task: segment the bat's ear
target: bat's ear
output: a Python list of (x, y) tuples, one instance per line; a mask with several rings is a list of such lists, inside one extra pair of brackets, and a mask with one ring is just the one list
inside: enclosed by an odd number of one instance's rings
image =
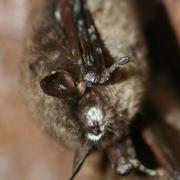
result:
[(70, 99), (75, 98), (76, 94), (76, 91), (75, 84), (72, 77), (68, 72), (63, 70), (58, 70), (60, 71), (53, 71), (43, 79), (41, 80), (40, 85), (44, 93), (48, 95), (60, 98), (66, 98)]

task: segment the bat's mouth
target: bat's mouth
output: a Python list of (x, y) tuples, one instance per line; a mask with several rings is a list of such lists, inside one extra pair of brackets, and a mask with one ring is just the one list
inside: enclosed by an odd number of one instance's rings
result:
[(92, 142), (97, 142), (101, 140), (104, 134), (102, 131), (101, 133), (100, 133), (97, 135), (96, 135), (92, 133), (87, 133), (87, 139)]
[(97, 123), (96, 126), (94, 126), (87, 130), (86, 137), (88, 140), (89, 141), (93, 143), (97, 143), (96, 144), (100, 141), (101, 141), (104, 136), (105, 132), (104, 134), (105, 130), (105, 126), (104, 125), (100, 125), (100, 127)]

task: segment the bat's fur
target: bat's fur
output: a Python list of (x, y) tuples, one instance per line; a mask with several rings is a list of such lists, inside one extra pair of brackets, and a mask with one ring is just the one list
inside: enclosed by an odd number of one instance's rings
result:
[[(102, 100), (100, 104), (105, 112), (105, 116), (104, 120), (107, 124), (113, 130), (115, 134), (121, 137), (123, 133), (127, 128), (134, 116), (140, 109), (147, 87), (148, 72), (146, 60), (146, 51), (144, 47), (144, 43), (137, 19), (133, 7), (131, 0), (96, 0), (98, 1), (87, 0), (88, 4), (96, 24), (98, 30), (106, 48), (115, 61), (118, 57), (128, 56), (130, 57), (131, 62), (116, 72), (111, 81), (111, 78), (108, 84), (99, 86), (94, 86), (89, 98), (84, 96), (85, 102), (82, 106), (89, 106), (88, 102), (92, 96), (96, 96)], [(58, 60), (63, 59), (64, 56), (68, 57), (69, 55), (65, 53), (63, 45), (64, 41), (62, 34), (52, 17), (49, 17), (47, 9), (36, 14), (34, 11), (30, 18), (38, 19), (36, 23), (32, 23), (34, 27), (30, 27), (25, 44), (25, 49), (24, 58), (22, 64), (22, 68), (21, 79), (23, 88), (22, 92), (26, 98), (30, 111), (40, 127), (44, 130), (59, 143), (61, 143), (71, 148), (77, 148), (84, 143), (82, 140), (83, 130), (77, 120), (72, 116), (74, 109), (69, 110), (69, 106), (62, 100), (57, 98), (51, 97), (43, 93), (42, 89), (40, 87), (40, 82), (52, 69), (56, 64)], [(117, 138), (114, 134), (112, 137), (105, 137), (101, 145), (105, 146), (115, 140)]]

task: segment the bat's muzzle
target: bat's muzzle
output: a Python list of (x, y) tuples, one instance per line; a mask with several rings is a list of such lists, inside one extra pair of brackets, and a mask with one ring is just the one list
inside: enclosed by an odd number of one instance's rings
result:
[(103, 120), (103, 115), (102, 110), (98, 107), (94, 106), (96, 107), (92, 107), (87, 111), (86, 116), (86, 122), (87, 132), (87, 136), (88, 140), (93, 141), (99, 141), (102, 137), (104, 133), (103, 134), (104, 129)]

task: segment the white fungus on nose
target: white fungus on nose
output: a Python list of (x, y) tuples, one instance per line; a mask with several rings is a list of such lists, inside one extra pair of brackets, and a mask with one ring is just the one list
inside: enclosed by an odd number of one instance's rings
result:
[(101, 133), (97, 134), (98, 135), (91, 133), (92, 132), (87, 133), (87, 137), (90, 141), (97, 142), (102, 138), (104, 134), (103, 130), (104, 128), (103, 123), (102, 119), (103, 121), (103, 115), (102, 111), (99, 107), (95, 106), (91, 107), (87, 112), (86, 115), (86, 119), (89, 126), (93, 126), (95, 122), (99, 124), (101, 131)]
[(86, 118), (87, 120), (89, 125), (91, 125), (94, 121), (95, 123), (95, 121), (99, 123), (100, 126), (102, 124), (103, 114), (101, 109), (95, 106), (96, 107), (92, 107), (87, 111)]

